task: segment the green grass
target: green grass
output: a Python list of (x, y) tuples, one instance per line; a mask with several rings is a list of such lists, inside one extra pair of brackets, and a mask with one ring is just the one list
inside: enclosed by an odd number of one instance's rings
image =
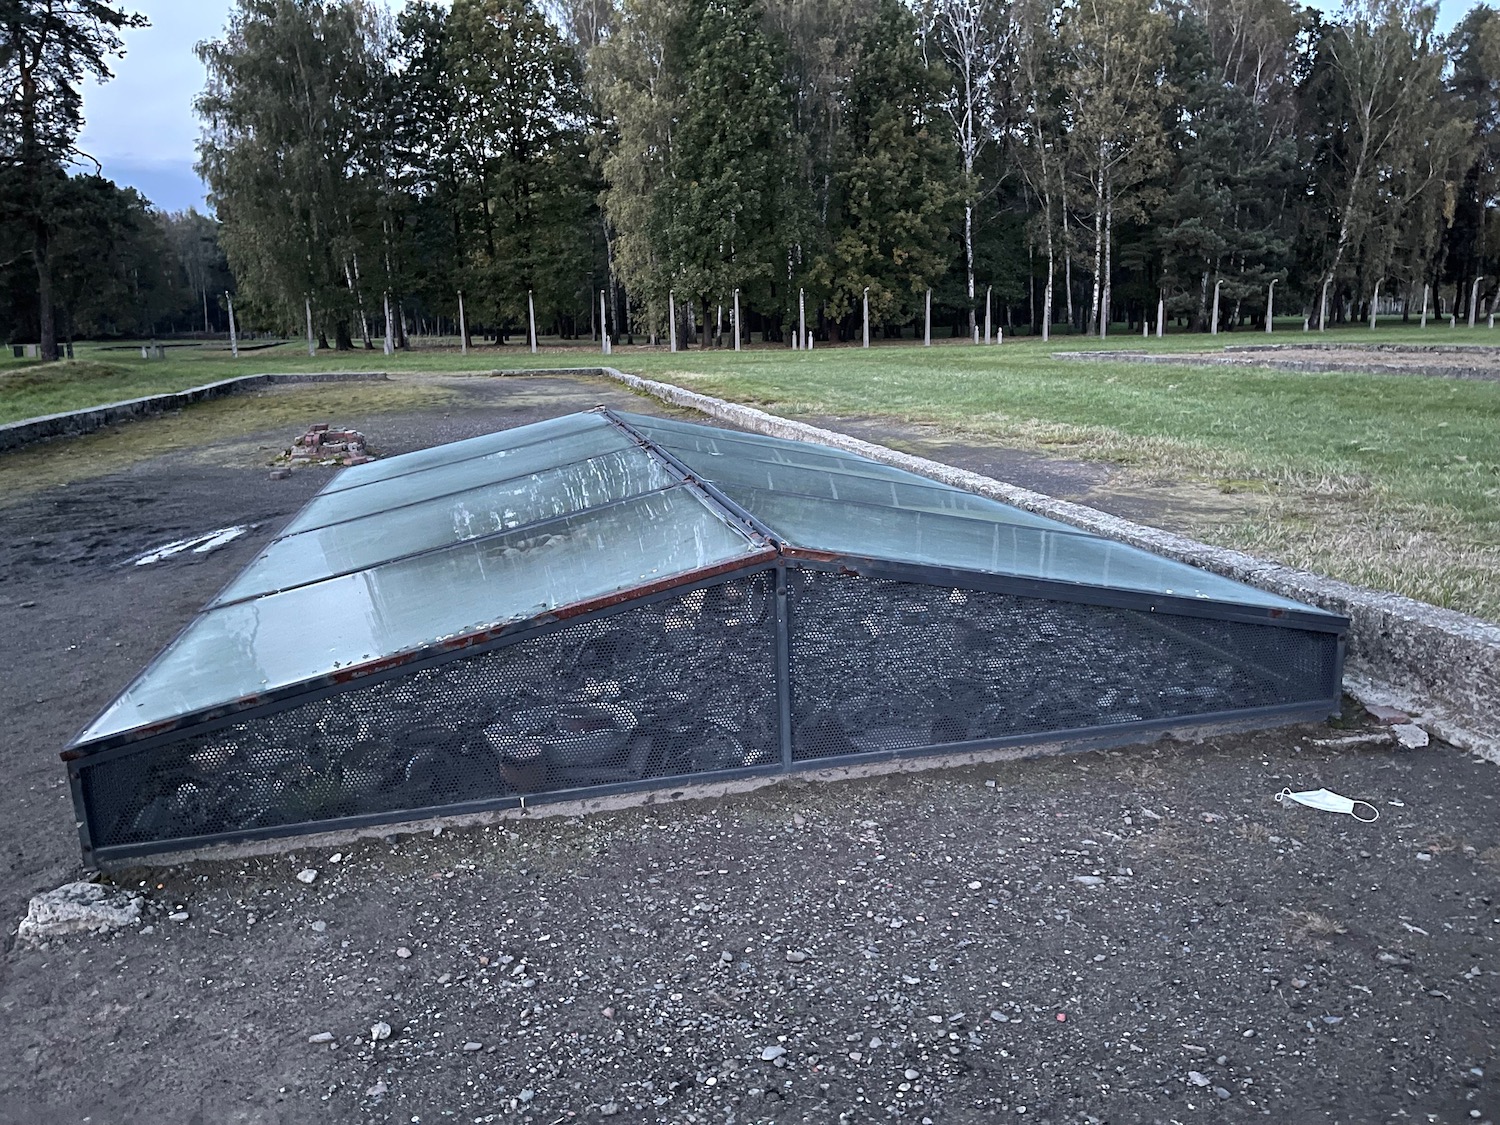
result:
[[(1126, 346), (1179, 352), (1266, 341), (1263, 332), (1184, 336), (1164, 339), (1056, 337), (1049, 343), (1018, 338), (988, 349), (949, 342), (927, 350), (908, 343), (873, 348), (821, 347), (810, 353), (778, 349), (665, 353), (618, 348), (612, 365), (788, 415), (858, 415), (937, 425), (957, 437), (1120, 465), (1127, 482), (1172, 478), (1225, 500), (1182, 516), (1176, 529), (1324, 573), (1500, 619), (1500, 383), (1409, 376), (1266, 371), (1239, 367), (1064, 362), (1051, 357), (1053, 351)], [(166, 360), (144, 361), (128, 353), (79, 350), (80, 362), (53, 367), (0, 363), (0, 419), (7, 420), (258, 372), (335, 369), (440, 372), (598, 365), (601, 355), (589, 347), (546, 347), (535, 358), (519, 347), (384, 356), (361, 351), (309, 359), (297, 344), (233, 360), (221, 354), (173, 354)], [(1378, 330), (1348, 329), (1323, 335), (1279, 331), (1275, 342), (1403, 342), (1500, 344), (1500, 333), (1395, 326)]]

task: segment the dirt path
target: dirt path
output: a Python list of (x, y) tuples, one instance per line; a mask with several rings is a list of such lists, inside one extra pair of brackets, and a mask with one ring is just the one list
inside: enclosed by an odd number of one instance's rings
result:
[[(1500, 830), (1493, 815), (1500, 771), (1446, 749), (1404, 754), (1315, 746), (1335, 730), (1314, 728), (820, 786), (795, 781), (747, 796), (374, 842), (248, 861), (119, 874), (146, 896), (149, 930), (21, 948), (12, 937), (28, 897), (78, 875), (72, 812), (57, 752), (325, 480), (317, 469), (272, 482), (264, 461), (312, 420), (353, 425), (389, 454), (606, 402), (649, 413), (653, 405), (592, 380), (422, 380), (344, 391), (336, 415), (290, 388), (240, 411), (193, 413), (36, 450), (0, 466), (1, 846), (9, 874), (0, 892), (9, 937), (0, 967), (0, 1125), (58, 1122), (555, 1122), (611, 1116), (630, 1121), (1289, 1121), (1486, 1120), (1500, 1114), (1492, 1083), (1500, 994)], [(1378, 804), (1376, 825), (1272, 803), (1281, 787), (1331, 789)], [(218, 552), (136, 567), (131, 559), (171, 539), (243, 522), (256, 530)], [(1095, 489), (1097, 468), (1011, 461), (1018, 468)], [(383, 1020), (393, 1035), (372, 1048), (368, 1028)]]

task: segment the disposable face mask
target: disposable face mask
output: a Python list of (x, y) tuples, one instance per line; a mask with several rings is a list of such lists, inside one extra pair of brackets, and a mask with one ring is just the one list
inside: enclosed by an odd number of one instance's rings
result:
[(1287, 787), (1275, 799), (1284, 805), (1289, 801), (1294, 801), (1307, 807), (1339, 814), (1347, 814), (1364, 823), (1374, 822), (1379, 816), (1379, 810), (1367, 802), (1353, 800), (1326, 789), (1294, 793)]

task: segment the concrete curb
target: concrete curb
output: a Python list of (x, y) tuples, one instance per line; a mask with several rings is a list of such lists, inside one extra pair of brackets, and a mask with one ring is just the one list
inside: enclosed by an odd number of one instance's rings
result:
[[(1214, 352), (1154, 354), (1134, 351), (1088, 351), (1052, 353), (1053, 358), (1076, 362), (1093, 361), (1131, 362), (1148, 364), (1245, 367), (1268, 370), (1315, 373), (1353, 373), (1415, 377), (1448, 378), (1481, 381), (1500, 381), (1500, 373), (1491, 368), (1429, 364), (1419, 371), (1404, 365), (1363, 358), (1353, 351), (1346, 352), (1350, 357), (1347, 361), (1264, 358), (1276, 354), (1282, 345), (1235, 348), (1230, 355)], [(1321, 349), (1331, 354), (1337, 349), (1325, 347)]]
[(834, 446), (1106, 536), (1350, 618), (1346, 686), (1363, 700), (1401, 706), (1443, 740), (1500, 764), (1500, 627), (1464, 614), (1310, 573), (1234, 550), (1216, 547), (870, 442), (610, 368), (572, 370), (604, 376), (664, 402), (697, 411), (739, 427), (766, 435)]
[(38, 417), (0, 425), (0, 453), (11, 451), (33, 443), (59, 437), (77, 436), (116, 424), (179, 409), (192, 404), (226, 396), (259, 386), (288, 383), (307, 383), (382, 380), (389, 376), (382, 372), (324, 372), (318, 373), (257, 374), (232, 378), (180, 391), (160, 394), (74, 411)]

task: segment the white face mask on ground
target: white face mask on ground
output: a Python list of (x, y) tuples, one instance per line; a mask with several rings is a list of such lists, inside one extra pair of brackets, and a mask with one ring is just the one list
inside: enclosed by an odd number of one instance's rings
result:
[(1325, 789), (1293, 793), (1288, 787), (1276, 796), (1276, 800), (1285, 806), (1289, 800), (1317, 810), (1350, 815), (1361, 822), (1369, 823), (1379, 818), (1379, 810), (1367, 802), (1354, 800)]

